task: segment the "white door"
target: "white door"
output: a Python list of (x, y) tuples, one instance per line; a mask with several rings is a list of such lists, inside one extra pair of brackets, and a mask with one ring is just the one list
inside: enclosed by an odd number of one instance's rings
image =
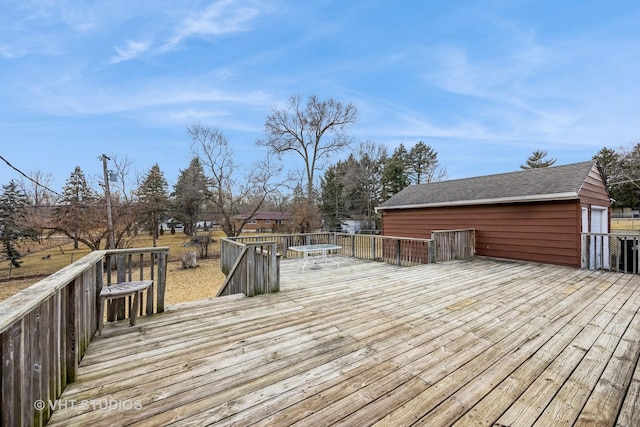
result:
[[(590, 236), (590, 261), (589, 265), (593, 268), (598, 269), (602, 268), (606, 269), (610, 268), (609, 255), (609, 240), (607, 236)], [(590, 233), (608, 233), (608, 212), (606, 207), (593, 207), (591, 209)]]

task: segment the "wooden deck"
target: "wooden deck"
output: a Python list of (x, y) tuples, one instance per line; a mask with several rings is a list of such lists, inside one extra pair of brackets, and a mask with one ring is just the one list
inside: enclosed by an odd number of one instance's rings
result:
[(254, 297), (232, 296), (171, 307), (162, 315), (142, 316), (133, 328), (126, 321), (106, 326), (101, 337), (94, 338), (81, 364), (77, 382), (67, 387), (49, 426), (174, 425), (349, 425), (456, 425), (465, 426), (640, 425), (640, 276), (615, 273), (601, 273), (556, 266), (482, 259), (412, 267), (401, 267), (343, 258), (341, 268), (328, 265), (302, 273), (292, 261), (282, 262), (281, 293)]

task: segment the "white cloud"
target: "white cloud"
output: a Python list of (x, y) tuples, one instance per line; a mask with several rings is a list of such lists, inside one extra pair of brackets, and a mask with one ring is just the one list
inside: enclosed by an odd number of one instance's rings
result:
[(129, 40), (124, 48), (115, 47), (117, 54), (110, 59), (110, 63), (118, 63), (123, 61), (127, 61), (135, 58), (149, 49), (150, 43), (148, 42), (140, 42)]
[(201, 37), (218, 36), (247, 30), (250, 22), (260, 15), (264, 10), (264, 6), (259, 3), (236, 1), (238, 0), (219, 0), (206, 8), (205, 10), (194, 13), (185, 19), (179, 24), (171, 38), (163, 47), (163, 51), (169, 50), (174, 48), (185, 40), (194, 37)]
[(14, 46), (0, 45), (0, 56), (8, 59), (17, 58), (29, 54), (29, 50), (27, 48)]

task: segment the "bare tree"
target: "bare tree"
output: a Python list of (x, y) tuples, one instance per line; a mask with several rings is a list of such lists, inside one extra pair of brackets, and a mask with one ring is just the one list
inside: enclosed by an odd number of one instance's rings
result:
[(29, 204), (27, 214), (27, 221), (32, 229), (38, 231), (38, 240), (41, 244), (44, 230), (51, 227), (52, 221), (52, 210), (56, 203), (57, 199), (56, 195), (48, 189), (50, 186), (53, 178), (51, 174), (45, 174), (40, 171), (36, 171), (29, 174), (29, 180), (20, 180), (19, 184), (23, 192), (27, 197)]
[(295, 95), (290, 98), (286, 109), (274, 108), (266, 120), (265, 125), (267, 139), (257, 143), (267, 147), (279, 156), (291, 152), (303, 158), (306, 177), (306, 193), (307, 211), (311, 211), (310, 207), (314, 204), (314, 189), (316, 172), (321, 171), (331, 159), (336, 154), (349, 146), (353, 139), (347, 134), (347, 130), (357, 120), (358, 110), (352, 103), (343, 104), (331, 98), (321, 102), (316, 96), (310, 96), (304, 105), (299, 95)]
[(134, 162), (127, 155), (123, 156), (119, 156), (115, 154), (111, 154), (109, 157), (114, 169), (110, 171), (113, 176), (114, 180), (113, 192), (120, 194), (125, 203), (129, 203), (131, 200), (132, 193), (127, 191), (128, 178), (130, 174), (130, 169)]
[(192, 152), (199, 158), (207, 174), (209, 188), (208, 197), (216, 212), (223, 231), (228, 236), (237, 236), (241, 231), (243, 227), (259, 210), (270, 193), (274, 192), (278, 184), (273, 181), (282, 169), (269, 155), (258, 163), (240, 173), (240, 167), (234, 161), (234, 153), (226, 138), (217, 128), (196, 123), (188, 128), (187, 133), (192, 137)]

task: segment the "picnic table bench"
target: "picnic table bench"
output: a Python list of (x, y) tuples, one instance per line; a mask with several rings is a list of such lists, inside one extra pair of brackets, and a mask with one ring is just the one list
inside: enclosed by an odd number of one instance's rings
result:
[(123, 282), (116, 284), (103, 287), (100, 293), (98, 335), (101, 335), (104, 319), (104, 307), (105, 303), (115, 299), (123, 298), (127, 296), (133, 296), (133, 306), (130, 310), (130, 325), (134, 326), (136, 322), (137, 314), (139, 310), (140, 299), (143, 291), (148, 290), (153, 283), (153, 280), (144, 280), (140, 281)]

